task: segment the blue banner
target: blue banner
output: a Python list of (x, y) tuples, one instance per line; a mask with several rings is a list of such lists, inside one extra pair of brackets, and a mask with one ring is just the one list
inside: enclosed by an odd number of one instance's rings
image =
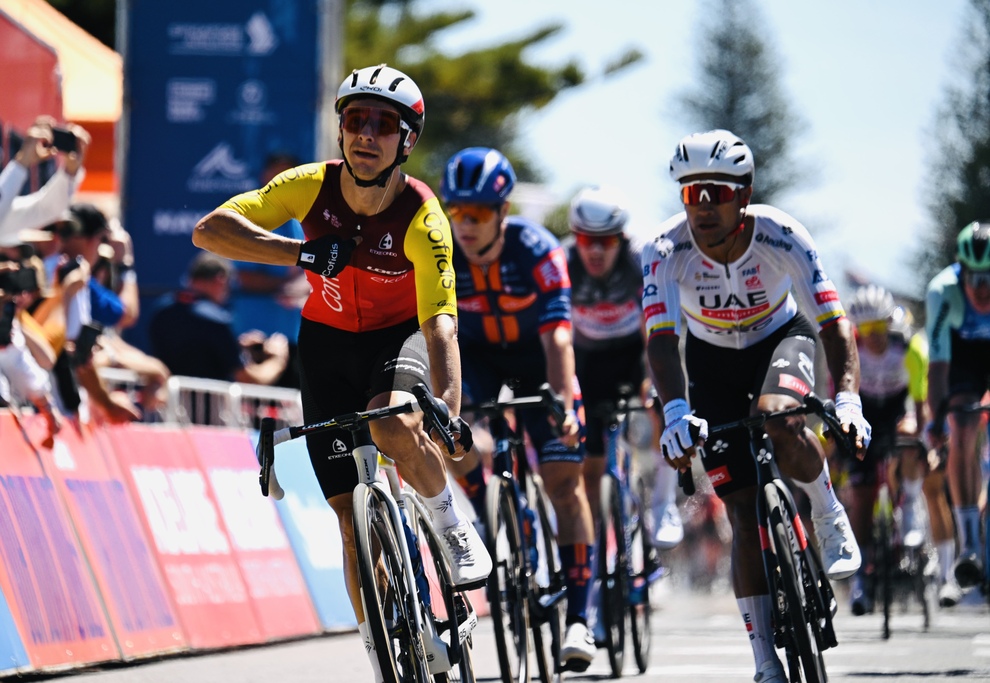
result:
[(231, 196), (259, 186), (259, 174), (267, 154), (286, 151), (306, 162), (314, 160), (319, 96), (319, 0), (174, 0), (170, 2), (130, 0), (126, 21), (127, 42), (124, 55), (126, 147), (122, 210), (124, 224), (134, 241), (136, 263), (143, 294), (152, 295), (176, 289), (190, 259), (196, 254), (190, 234), (196, 222)]
[(16, 628), (12, 615), (5, 597), (0, 592), (0, 676), (21, 672), (26, 672), (30, 670), (30, 663), (26, 652)]

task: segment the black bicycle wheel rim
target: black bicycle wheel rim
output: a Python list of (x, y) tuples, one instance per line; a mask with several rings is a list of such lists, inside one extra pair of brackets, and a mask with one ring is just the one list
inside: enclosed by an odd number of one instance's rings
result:
[(491, 477), (486, 496), (486, 540), (493, 562), (493, 570), (488, 581), (488, 594), (491, 620), (495, 636), (501, 679), (505, 683), (529, 683), (529, 613), (519, 527), (510, 482), (500, 477)]
[(599, 619), (604, 627), (606, 648), (612, 677), (617, 678), (621, 676), (624, 663), (625, 617), (628, 598), (627, 581), (629, 570), (625, 545), (625, 538), (622, 520), (620, 493), (616, 480), (607, 473), (601, 480), (599, 526), (597, 536), (598, 577), (600, 582), (600, 602)]
[[(538, 552), (542, 567), (533, 569), (534, 585), (532, 595), (538, 600), (542, 597), (550, 596), (562, 588), (561, 568), (555, 530), (551, 522), (552, 508), (538, 475), (531, 474), (533, 496), (531, 505), (536, 515), (538, 534)], [(533, 642), (537, 663), (538, 673), (541, 683), (552, 683), (559, 668), (560, 652), (562, 639), (563, 601), (541, 611), (541, 624), (533, 623)]]
[(823, 683), (827, 680), (819, 647), (808, 613), (804, 587), (798, 572), (790, 540), (795, 534), (789, 515), (783, 506), (775, 486), (771, 484), (765, 488), (770, 518), (771, 532), (776, 553), (779, 580), (782, 586), (786, 600), (785, 617), (792, 623), (789, 632), (791, 642), (784, 646), (794, 648), (804, 674), (806, 683)]
[[(388, 683), (426, 683), (431, 680), (426, 663), (415, 654), (423, 651), (422, 636), (410, 623), (407, 608), (413, 604), (403, 578), (405, 568), (385, 501), (378, 498), (381, 494), (371, 487), (365, 487), (363, 496), (359, 494), (354, 510), (354, 518), (359, 575), (367, 622), (374, 641), (384, 681)], [(378, 577), (385, 577), (384, 586), (379, 583)], [(375, 548), (381, 550), (376, 558)]]
[(651, 585), (647, 579), (654, 568), (649, 560), (656, 552), (647, 533), (642, 501), (645, 500), (645, 486), (641, 483), (638, 490), (639, 500), (635, 502), (636, 523), (633, 531), (631, 548), (639, 547), (642, 554), (632, 566), (632, 573), (635, 592), (640, 599), (634, 604), (631, 600), (629, 604), (630, 620), (630, 631), (635, 659), (639, 673), (644, 674), (649, 666), (652, 645), (651, 624), (652, 611), (651, 602)]
[(875, 581), (879, 588), (878, 596), (881, 600), (883, 617), (882, 630), (883, 639), (889, 639), (891, 634), (890, 621), (891, 608), (893, 600), (893, 560), (891, 542), (891, 532), (892, 512), (888, 496), (881, 496), (878, 505), (878, 513), (874, 522), (876, 539), (874, 569)]

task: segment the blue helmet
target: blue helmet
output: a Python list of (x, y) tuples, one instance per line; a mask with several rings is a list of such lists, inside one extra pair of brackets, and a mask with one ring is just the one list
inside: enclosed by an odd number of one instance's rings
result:
[(510, 162), (503, 154), (494, 149), (482, 147), (472, 147), (460, 151), (448, 161), (440, 185), (440, 196), (445, 203), (469, 203), (491, 205), (502, 204), (513, 189), (516, 178)]

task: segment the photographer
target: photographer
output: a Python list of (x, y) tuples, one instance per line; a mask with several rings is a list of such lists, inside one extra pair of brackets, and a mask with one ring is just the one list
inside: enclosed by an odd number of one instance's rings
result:
[(54, 436), (61, 427), (61, 418), (55, 406), (49, 374), (55, 353), (28, 323), (32, 320), (25, 309), (33, 292), (38, 289), (37, 270), (26, 261), (12, 259), (8, 245), (0, 250), (0, 399), (16, 407), (29, 402), (45, 418), (49, 433), (44, 443), (50, 447)]
[[(71, 124), (64, 128), (55, 127), (52, 117), (39, 117), (28, 131), (16, 156), (0, 171), (0, 237), (10, 241), (22, 230), (39, 228), (55, 221), (67, 208), (84, 175), (82, 165), (90, 139), (89, 134), (81, 127)], [(36, 192), (23, 196), (19, 196), (32, 167), (60, 155), (63, 163), (44, 186)]]

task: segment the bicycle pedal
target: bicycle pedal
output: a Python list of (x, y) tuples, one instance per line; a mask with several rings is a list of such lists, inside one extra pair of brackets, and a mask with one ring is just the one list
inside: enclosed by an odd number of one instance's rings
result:
[(591, 663), (592, 662), (575, 658), (563, 663), (558, 667), (558, 671), (562, 673), (564, 672), (581, 673), (587, 671)]
[(462, 592), (484, 588), (488, 585), (489, 579), (486, 577), (476, 581), (460, 585), (452, 586), (451, 589), (455, 591)]

